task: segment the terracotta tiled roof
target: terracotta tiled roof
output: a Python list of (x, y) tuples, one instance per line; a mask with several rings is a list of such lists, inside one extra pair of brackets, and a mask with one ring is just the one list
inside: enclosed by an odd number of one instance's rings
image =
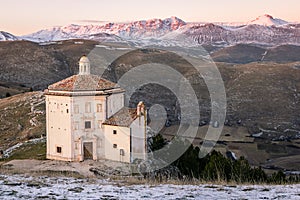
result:
[(129, 127), (134, 120), (138, 117), (136, 109), (132, 108), (124, 107), (121, 109), (116, 113), (104, 122), (103, 125), (113, 125), (118, 126)]
[(67, 78), (51, 85), (47, 88), (51, 90), (68, 91), (98, 91), (116, 88), (120, 88), (117, 84), (107, 80), (95, 75), (74, 75), (72, 76)]

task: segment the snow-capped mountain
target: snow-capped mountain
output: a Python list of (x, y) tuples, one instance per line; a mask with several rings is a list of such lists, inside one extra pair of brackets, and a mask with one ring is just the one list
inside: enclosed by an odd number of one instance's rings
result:
[(246, 24), (254, 24), (266, 26), (278, 26), (288, 24), (288, 22), (281, 19), (274, 18), (271, 16), (267, 14), (265, 15), (263, 15), (256, 18), (256, 19), (249, 22)]
[(12, 41), (19, 40), (17, 37), (7, 32), (1, 31), (0, 32), (0, 41)]
[(95, 40), (103, 42), (115, 42), (124, 40), (116, 35), (107, 33), (106, 33), (97, 27), (92, 25), (88, 26), (73, 25), (72, 23), (72, 25), (61, 27), (55, 27), (48, 29), (42, 30), (32, 34), (24, 36), (22, 36), (23, 39), (35, 42), (44, 42), (55, 41), (73, 39), (86, 39)]
[(283, 20), (275, 18), (269, 15), (263, 15), (251, 21), (243, 23), (187, 23), (177, 17), (173, 17), (164, 19), (157, 19), (143, 20), (125, 23), (110, 23), (95, 25), (71, 25), (58, 27), (42, 30), (32, 34), (21, 37), (24, 39), (39, 42), (63, 40), (81, 38), (102, 41), (125, 41), (132, 40), (141, 42), (165, 44), (182, 42), (191, 45), (200, 44), (225, 45), (231, 45), (239, 43), (253, 43), (273, 45), (292, 44), (300, 45), (300, 29), (299, 24), (290, 24)]
[(191, 37), (200, 44), (228, 45), (232, 45), (242, 43), (246, 44), (251, 43), (270, 45), (274, 45), (293, 44), (300, 45), (300, 27), (295, 25), (295, 26), (290, 25), (276, 26), (268, 26), (253, 24), (246, 25), (234, 27), (226, 27), (213, 24), (204, 24), (200, 25), (192, 25), (188, 28), (182, 33)]
[(171, 17), (163, 20), (159, 19), (155, 19), (136, 21), (128, 23), (109, 23), (102, 25), (71, 25), (59, 27), (55, 27), (48, 29), (42, 30), (32, 34), (24, 36), (22, 38), (35, 41), (48, 41), (59, 40), (80, 38), (87, 39), (92, 35), (103, 33), (110, 34), (106, 36), (110, 36), (115, 35), (124, 38), (156, 38), (160, 37), (187, 24), (182, 20), (176, 17)]

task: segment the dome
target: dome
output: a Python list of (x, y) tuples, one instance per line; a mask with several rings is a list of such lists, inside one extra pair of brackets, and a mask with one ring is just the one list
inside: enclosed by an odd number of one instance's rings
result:
[(80, 58), (79, 65), (79, 75), (89, 75), (90, 73), (90, 62), (87, 56), (83, 56)]
[(81, 57), (79, 62), (89, 63), (90, 62), (87, 56), (83, 56)]

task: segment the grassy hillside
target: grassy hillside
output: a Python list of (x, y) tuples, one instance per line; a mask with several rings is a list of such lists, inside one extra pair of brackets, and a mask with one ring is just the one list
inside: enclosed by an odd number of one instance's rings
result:
[(295, 62), (300, 61), (300, 47), (292, 45), (284, 45), (276, 47), (268, 48), (258, 47), (253, 45), (245, 44), (237, 44), (239, 45), (231, 46), (226, 48), (222, 48), (211, 53), (211, 56), (214, 61), (217, 62), (233, 63), (244, 64), (252, 62), (262, 62), (262, 61), (282, 63), (291, 62)]
[(238, 63), (244, 64), (242, 63), (256, 62), (261, 60), (265, 51), (265, 49), (258, 47), (244, 44), (241, 44), (237, 45), (221, 49), (211, 54), (212, 59), (216, 62)]
[(265, 56), (264, 61), (269, 61), (282, 63), (280, 62), (293, 62), (300, 61), (300, 46), (288, 45), (284, 45), (268, 50)]
[(42, 92), (28, 92), (30, 93), (19, 94), (8, 98), (0, 99), (0, 149), (4, 150), (20, 142), (23, 142), (35, 138), (39, 138), (46, 133), (45, 128), (45, 111), (44, 98)]
[(77, 72), (77, 63), (79, 58), (84, 54), (88, 54), (94, 47), (97, 42), (87, 41), (70, 40), (47, 45), (39, 45), (39, 44), (27, 41), (14, 41), (0, 42), (0, 57), (1, 55), (0, 66), (1, 71), (0, 78), (0, 82), (7, 82), (21, 84), (29, 88), (32, 87), (34, 90), (46, 88), (49, 84), (60, 80), (69, 76)]

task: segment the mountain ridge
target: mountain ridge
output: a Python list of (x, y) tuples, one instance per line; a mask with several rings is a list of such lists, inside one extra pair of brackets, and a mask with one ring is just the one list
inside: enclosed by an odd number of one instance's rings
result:
[(16, 36), (10, 33), (4, 31), (0, 31), (0, 41), (15, 41), (20, 39)]
[[(37, 42), (44, 42), (64, 40), (75, 39), (84, 39), (100, 41), (118, 42), (122, 40), (127, 41), (136, 41), (141, 42), (145, 45), (156, 43), (163, 45), (171, 45), (178, 41), (181, 42), (191, 38), (191, 42), (183, 42), (191, 46), (199, 44), (207, 44), (228, 46), (242, 43), (246, 44), (251, 43), (274, 45), (282, 45), (287, 44), (300, 45), (300, 25), (291, 23), (281, 19), (275, 18), (269, 15), (262, 15), (253, 20), (244, 23), (236, 24), (224, 23), (190, 22), (186, 22), (179, 18), (174, 16), (164, 19), (156, 19), (143, 20), (121, 23), (110, 22), (97, 25), (80, 25), (74, 24), (63, 26), (57, 26), (47, 29), (40, 30), (34, 33), (19, 37), (22, 39)], [(100, 37), (93, 37), (100, 34), (103, 35)]]
[(274, 18), (270, 15), (267, 14), (260, 16), (255, 19), (250, 21), (250, 22), (247, 23), (250, 24), (255, 24), (267, 26), (278, 26), (288, 24), (288, 22), (284, 20), (276, 18)]

